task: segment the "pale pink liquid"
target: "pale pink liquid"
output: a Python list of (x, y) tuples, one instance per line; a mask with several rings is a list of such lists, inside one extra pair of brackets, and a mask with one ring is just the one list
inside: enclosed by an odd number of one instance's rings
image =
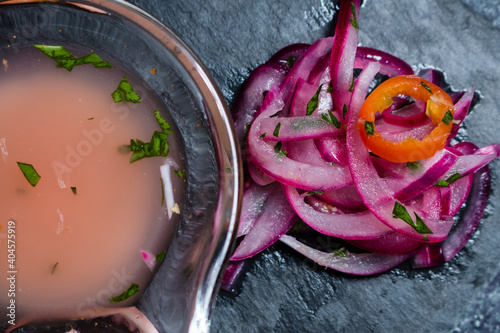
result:
[[(16, 56), (8, 60), (9, 67), (0, 73), (0, 238), (0, 305), (1, 323), (9, 319), (4, 314), (11, 298), (7, 297), (8, 281), (7, 225), (9, 220), (15, 221), (16, 320), (74, 319), (94, 317), (104, 307), (125, 306), (136, 300), (138, 295), (123, 303), (110, 303), (108, 299), (121, 293), (132, 283), (139, 284), (141, 291), (145, 290), (152, 274), (140, 257), (140, 249), (156, 254), (165, 249), (176, 220), (176, 213), (169, 221), (162, 197), (159, 167), (166, 161), (161, 157), (148, 158), (129, 164), (131, 153), (120, 151), (119, 147), (129, 144), (131, 138), (149, 141), (154, 130), (159, 130), (153, 115), (155, 106), (148, 102), (154, 98), (129, 77), (144, 100), (141, 104), (115, 104), (110, 95), (124, 74), (115, 69), (95, 69), (90, 65), (77, 67), (71, 72), (55, 67), (55, 63), (41, 54), (27, 60), (20, 74), (12, 73)], [(31, 163), (42, 177), (39, 183), (33, 188), (23, 175), (16, 162)], [(180, 178), (174, 187), (176, 202), (181, 203), (182, 182)], [(175, 134), (169, 136), (171, 154), (175, 157)], [(76, 187), (77, 195), (73, 194), (70, 187)]]

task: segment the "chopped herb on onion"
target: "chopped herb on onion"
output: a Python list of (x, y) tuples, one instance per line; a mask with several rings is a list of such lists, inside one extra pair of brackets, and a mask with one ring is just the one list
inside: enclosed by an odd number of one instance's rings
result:
[(307, 104), (306, 113), (306, 115), (310, 115), (317, 109), (318, 105), (319, 95), (322, 87), (322, 83), (318, 88), (315, 94), (310, 100)]

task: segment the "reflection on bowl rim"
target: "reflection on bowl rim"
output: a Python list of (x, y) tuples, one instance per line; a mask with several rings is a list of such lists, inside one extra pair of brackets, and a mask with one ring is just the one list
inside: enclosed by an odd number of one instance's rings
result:
[[(219, 194), (211, 240), (207, 248), (202, 266), (196, 279), (194, 302), (191, 307), (190, 320), (188, 327), (189, 332), (208, 332), (209, 328), (211, 308), (214, 304), (220, 283), (221, 275), (228, 261), (230, 251), (233, 247), (241, 203), (243, 181), (241, 157), (233, 123), (229, 109), (220, 90), (207, 69), (191, 49), (174, 31), (145, 11), (123, 0), (73, 0), (65, 3), (77, 6), (88, 11), (101, 14), (112, 14), (126, 17), (159, 42), (175, 57), (198, 87), (202, 96), (213, 136), (215, 152), (219, 168)], [(8, 0), (0, 1), (0, 5), (7, 5), (16, 3), (29, 4), (40, 2), (61, 2), (58, 0)]]

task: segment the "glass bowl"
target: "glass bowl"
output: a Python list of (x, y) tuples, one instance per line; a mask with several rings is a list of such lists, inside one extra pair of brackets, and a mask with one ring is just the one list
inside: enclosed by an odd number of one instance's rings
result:
[[(210, 314), (220, 282), (220, 277), (233, 242), (241, 202), (242, 184), (241, 160), (229, 110), (217, 86), (205, 67), (193, 52), (173, 31), (144, 11), (124, 1), (118, 0), (28, 1), (0, 1), (0, 48), (7, 47), (15, 49), (34, 44), (45, 44), (86, 47), (104, 55), (108, 55), (128, 67), (152, 89), (170, 112), (170, 116), (181, 135), (185, 153), (186, 175), (185, 199), (179, 224), (169, 245), (165, 259), (145, 292), (135, 305), (160, 332), (205, 332), (209, 330)], [(25, 332), (66, 332), (64, 326), (53, 327), (47, 325), (37, 328), (25, 328)], [(102, 332), (102, 326), (84, 332)], [(167, 85), (176, 89), (166, 89)]]

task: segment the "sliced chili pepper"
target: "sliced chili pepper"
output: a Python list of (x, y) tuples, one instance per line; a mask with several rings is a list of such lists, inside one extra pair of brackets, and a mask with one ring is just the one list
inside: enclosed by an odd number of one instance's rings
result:
[[(452, 127), (455, 109), (450, 96), (436, 85), (415, 75), (403, 75), (388, 79), (379, 85), (366, 99), (362, 106), (357, 128), (366, 147), (375, 154), (387, 160), (400, 163), (411, 162), (432, 157), (438, 151), (444, 148)], [(405, 95), (426, 102), (426, 114), (436, 126), (428, 135), (421, 139), (409, 137), (397, 142), (385, 139), (377, 130), (374, 122), (376, 112), (382, 112), (393, 104), (392, 98), (399, 95)]]

